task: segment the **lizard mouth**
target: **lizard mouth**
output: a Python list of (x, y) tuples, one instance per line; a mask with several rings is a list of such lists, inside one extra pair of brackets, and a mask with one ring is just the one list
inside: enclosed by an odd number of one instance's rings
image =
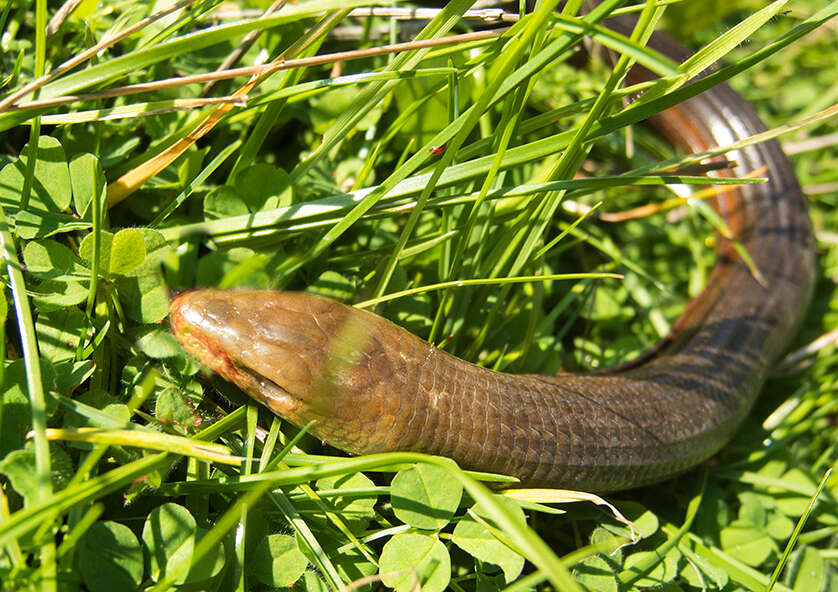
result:
[(270, 379), (247, 367), (237, 367), (238, 380), (232, 380), (252, 398), (258, 401), (275, 413), (293, 422), (303, 407), (303, 402), (289, 391)]

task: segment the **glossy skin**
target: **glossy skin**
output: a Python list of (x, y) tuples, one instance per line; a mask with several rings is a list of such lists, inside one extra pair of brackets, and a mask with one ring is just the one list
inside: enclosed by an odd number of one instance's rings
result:
[[(189, 353), (280, 415), (299, 426), (316, 419), (312, 433), (349, 453), (413, 450), (451, 457), (465, 468), (512, 474), (526, 484), (604, 492), (644, 485), (671, 477), (709, 458), (729, 440), (750, 409), (768, 371), (795, 334), (809, 300), (813, 282), (814, 256), (807, 206), (790, 163), (774, 141), (726, 155), (739, 164), (733, 173), (741, 177), (759, 169), (768, 182), (722, 193), (713, 205), (750, 255), (765, 281), (762, 286), (726, 241), (720, 240), (717, 263), (706, 288), (688, 307), (656, 350), (613, 372), (591, 375), (509, 375), (474, 366), (435, 348), (379, 316), (310, 294), (243, 291), (196, 290), (180, 294), (172, 303), (170, 326)], [(651, 124), (674, 144), (689, 151), (702, 151), (764, 130), (751, 106), (724, 84), (655, 117)], [(673, 57), (682, 58), (682, 49), (658, 36), (652, 44)], [(633, 71), (634, 80), (647, 76), (642, 70)]]

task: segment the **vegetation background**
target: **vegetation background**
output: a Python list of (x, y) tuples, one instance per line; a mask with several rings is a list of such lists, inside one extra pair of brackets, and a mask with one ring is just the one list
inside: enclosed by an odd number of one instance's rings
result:
[[(403, 8), (391, 2), (291, 2), (264, 16), (269, 2), (67, 2), (64, 15), (56, 2), (9, 0), (2, 7), (0, 238), (5, 260), (0, 308), (6, 331), (0, 349), (0, 589), (5, 590), (339, 590), (385, 586), (401, 591), (576, 590), (838, 590), (838, 482), (829, 472), (836, 464), (836, 349), (830, 333), (838, 324), (838, 174), (836, 1), (668, 1), (635, 5), (609, 0), (601, 8), (632, 10), (699, 52), (700, 62), (738, 66), (768, 56), (730, 80), (773, 128), (794, 123), (781, 138), (809, 195), (818, 245), (818, 288), (793, 356), (779, 365), (746, 426), (712, 463), (661, 485), (607, 496), (610, 503), (568, 503), (568, 493), (546, 490), (496, 495), (448, 462), (404, 453), (347, 459), (245, 399), (233, 386), (203, 375), (169, 335), (165, 322), (170, 294), (197, 285), (307, 289), (369, 307), (466, 359), (512, 372), (598, 369), (629, 359), (653, 345), (706, 279), (713, 262), (714, 219), (698, 199), (687, 206), (656, 172), (677, 156), (639, 125), (581, 143), (602, 117), (621, 125), (625, 93), (608, 84), (613, 72), (607, 62), (569, 66), (570, 52), (543, 53), (586, 32), (657, 70), (676, 89), (683, 71), (633, 42), (584, 25), (570, 4), (559, 17), (547, 2), (503, 36), (486, 19), (459, 20), (470, 3), (454, 0), (426, 18), (399, 20), (350, 12), (357, 7)], [(212, 75), (239, 46), (242, 50), (235, 78)], [(640, 169), (633, 188), (617, 175)], [(403, 42), (382, 53), (368, 49)]]

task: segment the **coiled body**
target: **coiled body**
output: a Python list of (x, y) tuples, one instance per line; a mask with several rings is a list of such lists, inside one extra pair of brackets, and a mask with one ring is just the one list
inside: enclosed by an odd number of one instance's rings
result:
[[(805, 201), (792, 168), (776, 142), (768, 142), (729, 154), (739, 177), (756, 170), (769, 181), (720, 194), (713, 204), (763, 277), (761, 285), (725, 239), (720, 241), (717, 264), (704, 291), (688, 306), (660, 347), (637, 363), (613, 373), (576, 376), (511, 375), (480, 368), (439, 350), (382, 318), (314, 295), (270, 292), (200, 290), (183, 293), (173, 302), (171, 322), (174, 333), (196, 357), (282, 416), (301, 426), (314, 418), (313, 434), (353, 454), (408, 449), (451, 457), (467, 468), (517, 475), (523, 483), (603, 492), (648, 484), (682, 472), (711, 456), (728, 441), (752, 406), (769, 369), (793, 338), (811, 294), (814, 264), (811, 230)], [(655, 117), (651, 124), (678, 147), (698, 152), (763, 131), (764, 127), (749, 104), (724, 84)], [(684, 57), (675, 45), (661, 37), (652, 40), (656, 48), (676, 58)], [(635, 69), (634, 78), (647, 75)]]

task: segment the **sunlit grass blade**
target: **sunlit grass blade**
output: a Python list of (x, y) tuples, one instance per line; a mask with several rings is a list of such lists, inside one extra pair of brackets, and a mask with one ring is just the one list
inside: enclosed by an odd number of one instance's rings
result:
[(59, 440), (132, 447), (169, 452), (213, 462), (237, 466), (245, 459), (229, 454), (229, 450), (226, 446), (201, 442), (187, 438), (158, 432), (138, 430), (119, 430), (100, 428), (50, 429), (46, 429), (46, 435), (49, 440)]

